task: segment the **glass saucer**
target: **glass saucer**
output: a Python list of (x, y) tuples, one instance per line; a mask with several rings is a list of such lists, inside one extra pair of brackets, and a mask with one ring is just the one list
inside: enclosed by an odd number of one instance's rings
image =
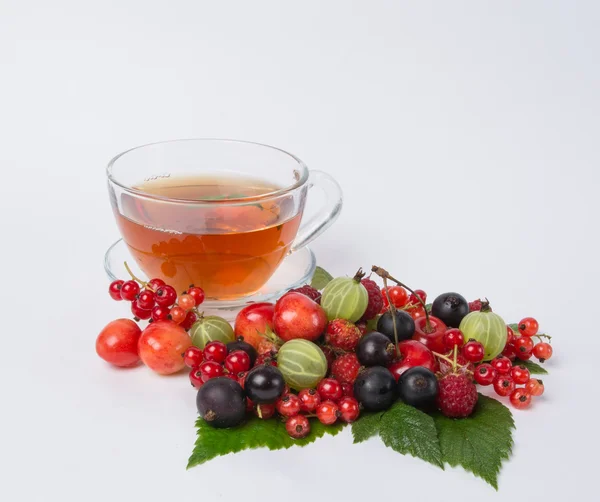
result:
[[(238, 311), (249, 303), (272, 301), (283, 295), (286, 291), (309, 283), (314, 273), (316, 266), (316, 259), (314, 254), (308, 247), (304, 247), (287, 256), (266, 284), (253, 295), (230, 300), (207, 300), (202, 304), (201, 309), (206, 315), (218, 315), (230, 321), (234, 320)], [(119, 239), (107, 249), (104, 260), (104, 268), (110, 280), (126, 279), (130, 276), (125, 269), (124, 262), (128, 263), (134, 274), (141, 279), (148, 279), (139, 268), (122, 239)]]

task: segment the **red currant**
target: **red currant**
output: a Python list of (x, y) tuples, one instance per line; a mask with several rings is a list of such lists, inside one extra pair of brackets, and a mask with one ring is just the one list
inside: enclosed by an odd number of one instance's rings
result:
[(143, 309), (139, 306), (139, 304), (136, 299), (136, 301), (131, 302), (131, 311), (132, 313), (137, 319), (146, 320), (151, 318), (152, 312), (151, 310)]
[(297, 395), (293, 394), (284, 394), (276, 403), (276, 408), (279, 414), (286, 417), (291, 417), (296, 415), (300, 412), (301, 408), (301, 400)]
[(249, 371), (251, 363), (248, 353), (242, 350), (236, 350), (231, 353), (226, 357), (225, 362), (225, 367), (230, 373), (235, 374), (242, 372)]
[[(175, 306), (171, 308), (170, 313), (171, 318), (175, 323), (179, 324), (184, 321), (187, 316), (187, 313), (182, 309), (179, 306), (175, 305)], [(164, 307), (167, 308), (169, 307)]]
[(225, 378), (227, 378), (231, 380), (235, 381), (239, 383), (237, 375), (230, 373), (226, 373), (222, 376)]
[(201, 288), (192, 286), (188, 289), (187, 294), (191, 296), (195, 301), (195, 306), (198, 306), (202, 304), (205, 298), (205, 294), (203, 289)]
[(524, 409), (530, 406), (532, 399), (530, 394), (524, 389), (518, 388), (513, 391), (510, 396), (510, 401), (513, 406), (517, 409)]
[(408, 311), (411, 317), (416, 321), (417, 319), (426, 317), (426, 313), (424, 309), (422, 308), (415, 308), (417, 309), (412, 309)]
[(195, 301), (193, 297), (191, 295), (187, 294), (182, 294), (178, 299), (178, 304), (183, 310), (188, 311), (192, 310), (195, 306)]
[(524, 336), (530, 337), (538, 333), (539, 327), (537, 320), (531, 317), (526, 317), (519, 322), (518, 327), (520, 333)]
[(498, 357), (491, 361), (491, 366), (496, 370), (499, 375), (504, 375), (510, 373), (512, 367), (512, 363), (508, 358), (504, 357)]
[(197, 316), (193, 311), (189, 311), (186, 316), (185, 318), (180, 324), (181, 327), (186, 330), (186, 331), (190, 329), (197, 320)]
[(354, 387), (352, 383), (344, 383), (340, 384), (342, 385), (343, 396), (354, 397), (354, 393), (353, 389)]
[(123, 280), (115, 280), (110, 284), (109, 289), (109, 294), (113, 300), (118, 301), (124, 300), (123, 299), (121, 295), (121, 289), (124, 282)]
[(148, 290), (143, 290), (139, 295), (137, 299), (138, 305), (142, 308), (147, 310), (151, 310), (155, 306), (154, 293)]
[(162, 279), (158, 278), (153, 278), (146, 284), (146, 288), (154, 292), (155, 292), (161, 287), (166, 285), (166, 284)]
[(205, 382), (211, 379), (216, 377), (223, 376), (224, 372), (224, 367), (214, 361), (205, 361), (199, 366), (202, 376), (202, 380)]
[(360, 409), (358, 401), (352, 397), (342, 397), (338, 402), (338, 406), (340, 414), (340, 418), (347, 423), (352, 423), (359, 417), (360, 413)]
[(539, 396), (543, 395), (544, 391), (544, 385), (542, 380), (533, 378), (529, 380), (525, 386), (525, 390), (533, 396)]
[(444, 344), (448, 350), (454, 349), (455, 346), (462, 347), (465, 343), (464, 335), (459, 329), (455, 328), (450, 328), (452, 329), (447, 329), (443, 337)]
[(335, 402), (341, 398), (343, 394), (342, 388), (340, 383), (336, 379), (330, 378), (324, 378), (318, 385), (317, 390), (320, 396), (324, 400), (330, 400)]
[(502, 356), (507, 357), (511, 362), (515, 360), (516, 358), (516, 352), (513, 344), (507, 344), (504, 348), (502, 352)]
[(184, 353), (184, 364), (190, 368), (194, 368), (197, 367), (202, 363), (203, 359), (203, 351), (195, 346), (190, 346)]
[(192, 386), (197, 389), (198, 389), (203, 385), (204, 381), (202, 378), (202, 374), (200, 369), (198, 368), (192, 368), (189, 374), (189, 378)]
[(530, 372), (526, 367), (522, 366), (514, 366), (511, 370), (511, 376), (515, 383), (521, 385), (525, 384), (529, 381), (530, 377)]
[(287, 431), (290, 436), (295, 439), (300, 439), (306, 437), (310, 432), (310, 424), (308, 419), (304, 416), (300, 415), (296, 415), (288, 418), (285, 425)]
[(121, 286), (120, 292), (121, 294), (121, 299), (129, 301), (134, 301), (140, 290), (140, 287), (137, 282), (133, 280), (125, 281)]
[(464, 345), (462, 349), (462, 353), (464, 357), (467, 361), (476, 363), (482, 361), (485, 354), (485, 350), (483, 345), (479, 342), (474, 340), (470, 340)]
[(477, 366), (474, 372), (474, 378), (477, 384), (484, 386), (490, 386), (494, 381), (497, 375), (497, 371), (489, 363), (485, 363)]
[(247, 374), (247, 372), (239, 372), (237, 376), (238, 382), (243, 389), (245, 385), (245, 381)]
[[(212, 341), (205, 345), (204, 352), (204, 356), (205, 360), (210, 361), (214, 361), (220, 364), (224, 363), (228, 353), (228, 349), (224, 343), (220, 341)], [(247, 371), (245, 370), (239, 370), (242, 371)]]
[(152, 309), (151, 313), (153, 321), (165, 320), (169, 319), (170, 311), (171, 310), (167, 307), (162, 307), (157, 305)]
[(275, 404), (266, 404), (258, 404), (254, 406), (254, 413), (258, 418), (266, 420), (272, 418), (275, 413)]
[(383, 303), (384, 307), (389, 307), (388, 294), (393, 304), (396, 308), (400, 308), (405, 306), (408, 301), (408, 292), (403, 288), (399, 286), (392, 286), (387, 289), (387, 295), (384, 287), (382, 290)]
[(414, 290), (414, 293), (410, 295), (408, 304), (409, 303), (410, 304), (417, 305), (415, 304), (421, 305), (421, 304), (418, 299), (417, 296), (425, 303), (427, 298), (427, 296), (426, 292), (420, 289), (416, 289), (418, 290)]
[(304, 389), (299, 392), (298, 396), (301, 402), (301, 411), (309, 413), (313, 413), (321, 402), (321, 398), (318, 392), (314, 389)]
[(318, 420), (322, 423), (326, 425), (332, 424), (336, 422), (340, 414), (338, 406), (332, 401), (326, 400), (321, 403), (317, 408), (316, 413)]
[(542, 363), (551, 358), (553, 353), (553, 349), (552, 349), (551, 345), (545, 342), (542, 342), (535, 345), (532, 352), (535, 357)]
[(507, 325), (507, 338), (506, 345), (508, 345), (512, 343), (512, 342), (515, 338), (515, 334), (513, 330), (510, 326)]
[(175, 302), (177, 298), (177, 294), (174, 288), (168, 285), (165, 285), (158, 288), (155, 293), (155, 300), (158, 305), (168, 307), (172, 306)]
[(514, 346), (517, 358), (523, 360), (527, 360), (531, 357), (534, 345), (530, 337), (525, 336), (521, 336), (514, 340), (513, 345)]
[(515, 383), (509, 375), (504, 375), (502, 374), (497, 376), (493, 383), (494, 389), (497, 394), (501, 396), (507, 396), (511, 394), (515, 388)]

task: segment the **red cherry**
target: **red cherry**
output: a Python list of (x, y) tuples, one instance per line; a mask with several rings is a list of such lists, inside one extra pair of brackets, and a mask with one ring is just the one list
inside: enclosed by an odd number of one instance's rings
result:
[[(210, 361), (214, 361), (220, 364), (224, 363), (228, 353), (227, 346), (223, 342), (219, 341), (212, 341), (205, 345), (204, 352), (204, 356), (205, 360)], [(242, 371), (247, 371), (245, 370), (239, 370)]]
[(360, 414), (360, 410), (358, 401), (352, 397), (343, 397), (337, 402), (340, 414), (340, 418), (347, 423), (352, 423), (358, 418)]
[(136, 300), (131, 303), (131, 311), (132, 313), (137, 319), (146, 320), (151, 318), (152, 312), (153, 311), (141, 308), (137, 300)]
[(459, 329), (455, 328), (450, 329), (446, 330), (443, 339), (445, 347), (449, 350), (454, 349), (455, 346), (462, 347), (465, 343), (464, 335)]
[(236, 350), (231, 353), (226, 357), (225, 362), (225, 368), (231, 373), (235, 375), (241, 372), (249, 371), (251, 365), (250, 358), (247, 352), (240, 350)]
[(309, 420), (305, 417), (301, 415), (298, 415), (287, 418), (285, 426), (287, 431), (290, 436), (295, 439), (300, 439), (306, 437), (310, 432), (310, 425)]
[(198, 389), (202, 386), (204, 382), (202, 379), (202, 374), (200, 369), (198, 368), (192, 368), (190, 371), (189, 376), (190, 382), (193, 387), (197, 389)]
[(396, 380), (407, 370), (416, 366), (421, 366), (434, 371), (435, 367), (435, 358), (433, 354), (426, 346), (419, 342), (414, 340), (404, 340), (397, 345), (400, 352), (400, 359), (396, 360), (388, 367), (389, 371), (393, 374)]
[(123, 299), (121, 295), (121, 289), (124, 282), (123, 280), (115, 280), (110, 284), (109, 289), (109, 294), (113, 300), (118, 301), (122, 301)]
[(133, 280), (130, 280), (123, 283), (120, 290), (121, 296), (123, 300), (134, 301), (140, 290), (140, 287), (137, 282)]
[(304, 389), (299, 392), (298, 396), (301, 402), (301, 411), (308, 413), (313, 413), (321, 402), (321, 397), (318, 392), (314, 389)]
[(335, 379), (331, 378), (325, 378), (318, 384), (317, 391), (323, 400), (330, 400), (335, 402), (340, 399), (343, 395), (341, 384)]
[(300, 412), (301, 408), (301, 400), (297, 395), (293, 394), (284, 394), (276, 403), (276, 409), (281, 416), (290, 417), (296, 415)]
[(508, 358), (504, 357), (499, 357), (491, 360), (491, 366), (496, 370), (499, 375), (506, 375), (510, 373), (512, 367), (512, 363)]
[(322, 307), (305, 295), (297, 292), (291, 292), (286, 294), (278, 300), (275, 306), (273, 318), (273, 327), (278, 336), (285, 341), (293, 339), (300, 338), (313, 341), (320, 337), (325, 330), (327, 323), (327, 317)]
[(140, 359), (138, 352), (138, 342), (141, 334), (141, 330), (137, 324), (130, 319), (119, 319), (109, 323), (99, 334), (96, 341), (96, 352), (102, 359), (109, 363), (119, 367), (128, 367), (136, 365)]
[(203, 351), (195, 346), (191, 346), (185, 351), (184, 356), (184, 364), (190, 368), (194, 368), (197, 367), (202, 363), (203, 359)]
[(175, 302), (177, 298), (177, 294), (174, 288), (168, 285), (165, 285), (158, 288), (155, 293), (155, 303), (161, 306), (168, 307), (172, 306)]
[(204, 290), (201, 288), (192, 286), (188, 289), (187, 294), (191, 296), (193, 298), (195, 302), (195, 306), (199, 306), (200, 305), (204, 302), (205, 296)]
[(265, 339), (262, 334), (272, 330), (273, 324), (272, 324), (274, 312), (274, 304), (265, 302), (261, 302), (248, 305), (241, 310), (236, 317), (234, 328), (236, 337), (243, 337), (244, 341), (252, 345), (258, 350), (261, 343)]
[(466, 343), (462, 349), (462, 353), (467, 361), (476, 363), (482, 361), (485, 354), (485, 350), (483, 344), (475, 340), (471, 340)]
[(447, 328), (443, 321), (431, 315), (429, 316), (430, 324), (429, 329), (427, 326), (427, 319), (424, 317), (420, 317), (415, 320), (415, 334), (413, 335), (413, 339), (422, 343), (433, 352), (444, 353), (446, 349), (443, 338)]
[(333, 401), (327, 400), (321, 403), (317, 408), (316, 413), (318, 420), (325, 425), (329, 425), (334, 423), (337, 421), (339, 414), (339, 408)]
[(477, 366), (474, 372), (474, 378), (476, 382), (480, 385), (487, 386), (491, 385), (494, 381), (497, 375), (497, 371), (488, 363), (484, 363)]
[(224, 372), (224, 368), (216, 362), (212, 361), (204, 361), (199, 367), (200, 372), (201, 370), (202, 380), (205, 382), (211, 379), (216, 377), (223, 376)]

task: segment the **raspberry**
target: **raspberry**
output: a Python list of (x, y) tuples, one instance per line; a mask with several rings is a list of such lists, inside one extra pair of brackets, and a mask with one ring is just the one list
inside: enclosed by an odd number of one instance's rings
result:
[(327, 362), (328, 374), (331, 369), (335, 358), (335, 354), (332, 348), (324, 346), (321, 348), (326, 358)]
[(383, 305), (383, 299), (381, 293), (381, 291), (376, 282), (370, 279), (366, 278), (361, 281), (362, 285), (364, 286), (367, 291), (368, 295), (368, 303), (367, 308), (365, 312), (362, 317), (362, 320), (370, 320), (374, 318), (379, 314), (382, 309)]
[(353, 353), (347, 353), (339, 357), (333, 362), (332, 369), (332, 376), (343, 384), (353, 384), (359, 373), (361, 366), (355, 354)]
[(317, 290), (309, 285), (304, 285), (304, 286), (290, 290), (290, 292), (297, 292), (303, 294), (311, 299), (320, 305), (321, 297), (321, 293)]
[(335, 319), (328, 323), (326, 331), (326, 342), (332, 346), (347, 351), (353, 351), (356, 347), (362, 335), (359, 329), (354, 324), (347, 320), (343, 319)]
[(360, 332), (363, 337), (368, 332), (367, 323), (363, 321), (361, 322), (357, 322), (356, 325)]
[[(477, 311), (481, 311), (482, 306), (482, 302), (481, 299), (478, 299), (468, 303), (469, 309), (470, 312)], [(488, 306), (490, 312), (491, 311), (492, 311), (491, 307)]]
[(455, 418), (463, 418), (471, 415), (474, 410), (478, 397), (476, 387), (470, 378), (463, 374), (449, 374), (439, 380), (439, 391), (437, 399), (438, 406), (443, 414), (448, 417)]

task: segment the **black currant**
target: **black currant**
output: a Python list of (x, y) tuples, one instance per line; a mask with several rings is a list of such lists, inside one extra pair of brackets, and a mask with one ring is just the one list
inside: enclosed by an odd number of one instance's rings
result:
[(434, 373), (430, 370), (424, 367), (417, 366), (409, 369), (402, 374), (398, 381), (398, 396), (407, 404), (422, 409), (433, 409), (438, 393), (438, 382)]
[(281, 372), (276, 367), (269, 365), (261, 365), (252, 369), (247, 375), (244, 382), (244, 389), (248, 397), (256, 404), (271, 404), (277, 401), (283, 392), (285, 387), (285, 383)]
[(395, 353), (395, 346), (386, 335), (373, 330), (361, 338), (356, 349), (356, 356), (361, 364), (368, 367), (373, 366), (387, 366), (391, 363)]
[(242, 387), (235, 381), (231, 379), (223, 377), (217, 377), (209, 380), (201, 386), (198, 391), (196, 401), (199, 414), (210, 425), (217, 428), (226, 428), (235, 426), (242, 422), (245, 416), (246, 408), (246, 401)]
[(255, 348), (247, 342), (246, 343), (241, 336), (237, 341), (231, 342), (226, 345), (229, 353), (231, 353), (236, 350), (241, 350), (247, 353), (250, 358), (250, 367), (253, 367), (257, 357), (257, 352)]
[(467, 300), (460, 294), (454, 292), (450, 292), (439, 295), (433, 302), (432, 307), (431, 314), (444, 322), (447, 327), (459, 328), (461, 320), (469, 313), (469, 306)]
[(396, 382), (394, 377), (388, 369), (380, 366), (374, 366), (360, 373), (356, 379), (354, 385), (354, 396), (362, 405), (367, 411), (377, 411), (384, 410), (390, 407), (396, 399)]
[[(411, 339), (415, 331), (415, 323), (411, 316), (404, 311), (396, 310), (395, 312), (396, 326), (398, 337), (398, 342), (405, 340)], [(395, 344), (394, 327), (393, 319), (391, 311), (386, 311), (379, 319), (377, 323), (377, 331), (385, 335)]]

